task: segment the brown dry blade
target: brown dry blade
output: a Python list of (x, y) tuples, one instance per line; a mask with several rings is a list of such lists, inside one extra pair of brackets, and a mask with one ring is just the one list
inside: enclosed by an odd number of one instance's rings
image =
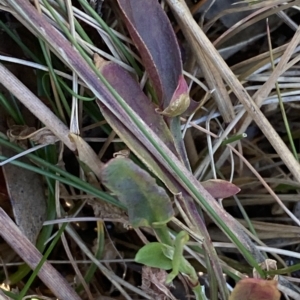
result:
[[(20, 229), (29, 240), (34, 244), (39, 233), (46, 218), (46, 200), (44, 186), (42, 179), (38, 174), (20, 167), (11, 164), (7, 164), (2, 167), (6, 183), (8, 193), (12, 207), (15, 220)], [(3, 147), (1, 151), (4, 156), (10, 157), (16, 154), (12, 151)], [(17, 160), (27, 164), (31, 164), (29, 160), (23, 157), (23, 158)]]
[(157, 93), (159, 100), (162, 101), (161, 106), (164, 110), (169, 104), (173, 94), (177, 87), (179, 78), (182, 74), (182, 66), (179, 47), (175, 35), (168, 18), (162, 9), (157, 0), (149, 0), (145, 1), (135, 0), (117, 0), (127, 27), (133, 41), (138, 49), (150, 79)]

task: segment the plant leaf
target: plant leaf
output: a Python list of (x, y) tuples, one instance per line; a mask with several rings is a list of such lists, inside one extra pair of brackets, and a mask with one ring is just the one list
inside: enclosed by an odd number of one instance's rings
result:
[[(104, 75), (106, 79), (122, 97), (126, 102), (160, 138), (174, 154), (178, 156), (173, 141), (173, 137), (162, 116), (158, 114), (155, 110), (154, 104), (148, 99), (141, 89), (139, 85), (129, 73), (117, 64), (106, 61), (97, 55), (94, 55), (94, 61), (97, 69)], [(134, 134), (123, 125), (119, 119), (115, 117), (113, 113), (106, 108), (101, 102), (97, 100), (97, 103), (104, 117), (118, 135), (127, 145), (154, 174), (163, 181), (168, 188), (175, 193), (174, 187), (169, 178), (169, 174), (160, 166), (152, 155), (139, 140), (138, 134)]]
[(174, 214), (171, 202), (165, 190), (161, 187), (157, 185), (154, 178), (150, 176), (147, 172), (135, 164), (128, 158), (118, 157), (109, 161), (102, 170), (102, 183), (115, 193), (119, 200), (125, 204), (128, 210), (129, 220), (133, 227), (158, 225), (167, 223), (171, 219)]
[[(180, 78), (184, 80), (182, 76), (182, 66), (180, 52), (176, 37), (168, 18), (162, 9), (157, 0), (148, 0), (144, 1), (136, 0), (117, 0), (121, 9), (125, 23), (133, 41), (138, 49), (150, 79), (160, 101), (160, 108), (163, 110), (169, 106), (175, 91), (180, 84)], [(180, 114), (180, 112), (168, 114), (172, 117), (169, 125), (175, 144), (176, 149), (187, 168), (190, 169), (189, 163), (182, 138), (179, 117), (173, 117)], [(183, 99), (187, 99), (185, 96)]]
[(246, 278), (239, 281), (236, 285), (229, 298), (229, 300), (280, 300), (280, 293), (277, 287), (277, 281), (271, 280), (270, 281), (259, 279), (250, 278)]
[(168, 147), (172, 152), (178, 156), (171, 133), (164, 120), (155, 110), (155, 106), (144, 93), (141, 89), (137, 81), (124, 69), (120, 66), (115, 63), (106, 61), (99, 56), (94, 54), (94, 61), (97, 68), (103, 75), (105, 78), (126, 102), (143, 120), (160, 138)]
[(179, 47), (171, 25), (165, 13), (157, 0), (148, 0), (144, 1), (136, 0), (117, 0), (123, 15), (125, 23), (133, 41), (138, 49), (150, 79), (157, 93), (158, 98), (163, 102), (161, 107), (166, 108), (169, 104), (173, 94), (177, 87), (179, 78), (182, 73), (182, 67)]
[(239, 188), (234, 184), (224, 180), (218, 179), (212, 179), (202, 182), (201, 181), (202, 186), (215, 198), (223, 199), (224, 198), (230, 197), (240, 192), (240, 188)]
[[(11, 164), (7, 164), (2, 167), (8, 192), (16, 222), (20, 229), (29, 240), (34, 244), (36, 243), (36, 239), (43, 226), (43, 223), (46, 219), (46, 210), (47, 212), (45, 192), (43, 186), (43, 181), (39, 174)], [(0, 152), (5, 156), (8, 157), (15, 155), (15, 152), (9, 149), (3, 147)], [(21, 157), (19, 161), (31, 164), (29, 160), (25, 157)]]
[(137, 253), (135, 257), (135, 261), (138, 263), (146, 265), (146, 266), (168, 270), (172, 269), (172, 260), (165, 256), (164, 251), (163, 252), (164, 245), (158, 242), (153, 242), (148, 244), (147, 244), (140, 249)]

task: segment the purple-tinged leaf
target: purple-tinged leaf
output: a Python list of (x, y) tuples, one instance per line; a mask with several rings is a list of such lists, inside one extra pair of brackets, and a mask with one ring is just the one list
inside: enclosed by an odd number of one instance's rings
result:
[(150, 226), (162, 224), (166, 224), (170, 220), (174, 214), (171, 202), (168, 195), (164, 189), (156, 184), (155, 179), (152, 177), (144, 170), (127, 158), (118, 157), (111, 160), (102, 168), (102, 183), (114, 193), (123, 204), (127, 205), (129, 220), (133, 227), (146, 226)]
[(168, 147), (173, 153), (177, 155), (172, 135), (163, 118), (155, 110), (155, 106), (144, 93), (137, 82), (127, 71), (120, 66), (115, 63), (106, 61), (99, 56), (95, 54), (94, 60), (96, 66), (106, 79), (118, 93), (126, 102), (143, 120), (160, 138)]
[(124, 18), (127, 27), (133, 41), (138, 49), (150, 79), (157, 93), (158, 98), (161, 102), (161, 106), (164, 110), (169, 104), (173, 94), (177, 87), (179, 79), (182, 74), (182, 66), (179, 47), (173, 30), (168, 18), (157, 0), (117, 0)]
[[(119, 4), (124, 20), (133, 41), (138, 49), (147, 72), (159, 99), (160, 109), (163, 110), (168, 107), (182, 75), (182, 66), (180, 52), (176, 37), (168, 18), (157, 0), (117, 0)], [(184, 145), (181, 134), (179, 117), (174, 117), (172, 113), (169, 126), (172, 133), (177, 151), (187, 168), (190, 169)]]
[(247, 278), (239, 281), (236, 285), (229, 298), (229, 300), (280, 300), (280, 293), (277, 287), (277, 281), (271, 280), (266, 280), (251, 278)]
[(216, 179), (212, 179), (207, 181), (201, 182), (202, 186), (215, 198), (221, 199), (225, 198), (230, 197), (240, 192), (240, 188), (239, 188), (235, 185), (234, 184), (224, 180)]
[[(106, 79), (125, 101), (161, 139), (168, 147), (177, 156), (175, 147), (173, 143), (173, 138), (162, 116), (158, 114), (155, 110), (154, 104), (148, 99), (141, 89), (139, 85), (129, 73), (117, 64), (110, 62), (108, 62), (96, 55), (95, 55), (94, 60), (96, 66)], [(97, 100), (97, 103), (104, 117), (118, 135), (126, 144), (155, 175), (162, 180), (169, 190), (174, 191), (174, 186), (167, 171), (160, 165), (157, 162), (155, 158), (144, 146), (139, 140), (138, 134), (134, 134), (128, 129), (115, 117), (113, 113), (109, 110)]]

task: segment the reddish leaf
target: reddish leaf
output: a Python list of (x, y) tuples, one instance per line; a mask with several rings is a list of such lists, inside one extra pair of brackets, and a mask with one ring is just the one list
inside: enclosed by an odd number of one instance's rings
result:
[(270, 281), (259, 279), (250, 278), (246, 278), (239, 281), (230, 295), (229, 300), (280, 300), (280, 293), (277, 287), (277, 281)]
[(234, 195), (240, 192), (240, 188), (239, 188), (235, 185), (234, 184), (224, 180), (216, 179), (212, 179), (204, 182), (201, 182), (202, 186), (215, 198), (223, 199)]
[(150, 101), (141, 89), (139, 85), (135, 79), (124, 69), (120, 66), (112, 62), (108, 62), (96, 55), (94, 58), (96, 66), (106, 79), (118, 93), (126, 102), (142, 119), (160, 138), (168, 147), (174, 154), (178, 153), (176, 151), (171, 133), (166, 124), (162, 116), (159, 115), (155, 110), (154, 104)]
[[(182, 66), (179, 47), (171, 25), (168, 18), (157, 0), (117, 0), (119, 4), (125, 22), (132, 39), (138, 49), (150, 79), (152, 82), (160, 102), (160, 108), (163, 110), (169, 106), (173, 95), (180, 82), (180, 77), (184, 80), (182, 76)], [(180, 128), (180, 119), (171, 115), (169, 127), (172, 133), (177, 151), (187, 168), (190, 168), (183, 141)]]
[(138, 49), (148, 74), (157, 93), (158, 98), (162, 101), (162, 106), (164, 110), (169, 104), (178, 84), (179, 78), (182, 74), (182, 67), (179, 47), (171, 25), (165, 13), (157, 0), (117, 0), (121, 9), (126, 25), (133, 41)]

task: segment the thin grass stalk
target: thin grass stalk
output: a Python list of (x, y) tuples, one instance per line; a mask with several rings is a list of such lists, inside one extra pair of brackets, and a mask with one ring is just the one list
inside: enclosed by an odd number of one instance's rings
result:
[[(244, 106), (252, 120), (254, 120), (286, 165), (296, 179), (300, 182), (300, 165), (291, 153), (278, 134), (271, 125), (259, 108), (262, 101), (268, 94), (272, 87), (269, 85), (275, 83), (281, 71), (282, 66), (286, 61), (288, 55), (292, 53), (288, 52), (294, 49), (300, 40), (300, 26), (297, 30), (285, 54), (264, 86), (251, 98), (247, 91), (237, 79), (214, 47), (192, 17), (188, 8), (183, 0), (166, 0), (175, 14), (179, 22), (182, 26), (182, 30), (186, 33), (186, 38), (193, 37), (190, 40), (191, 45), (196, 45), (204, 50), (205, 53), (217, 68), (224, 79)], [(245, 128), (243, 127), (237, 134), (245, 132)], [(249, 124), (247, 120), (247, 128)], [(226, 159), (228, 154), (226, 151)]]
[[(297, 161), (299, 162), (298, 154), (295, 146), (294, 141), (290, 128), (289, 124), (285, 110), (281, 95), (281, 93), (278, 82), (275, 83), (276, 91), (278, 96), (279, 104), (282, 115), (282, 116), (286, 130), (292, 151)], [(271, 39), (270, 34), (270, 30), (267, 21), (267, 31), (269, 50), (272, 68), (274, 72), (275, 66), (274, 62), (273, 53)]]

